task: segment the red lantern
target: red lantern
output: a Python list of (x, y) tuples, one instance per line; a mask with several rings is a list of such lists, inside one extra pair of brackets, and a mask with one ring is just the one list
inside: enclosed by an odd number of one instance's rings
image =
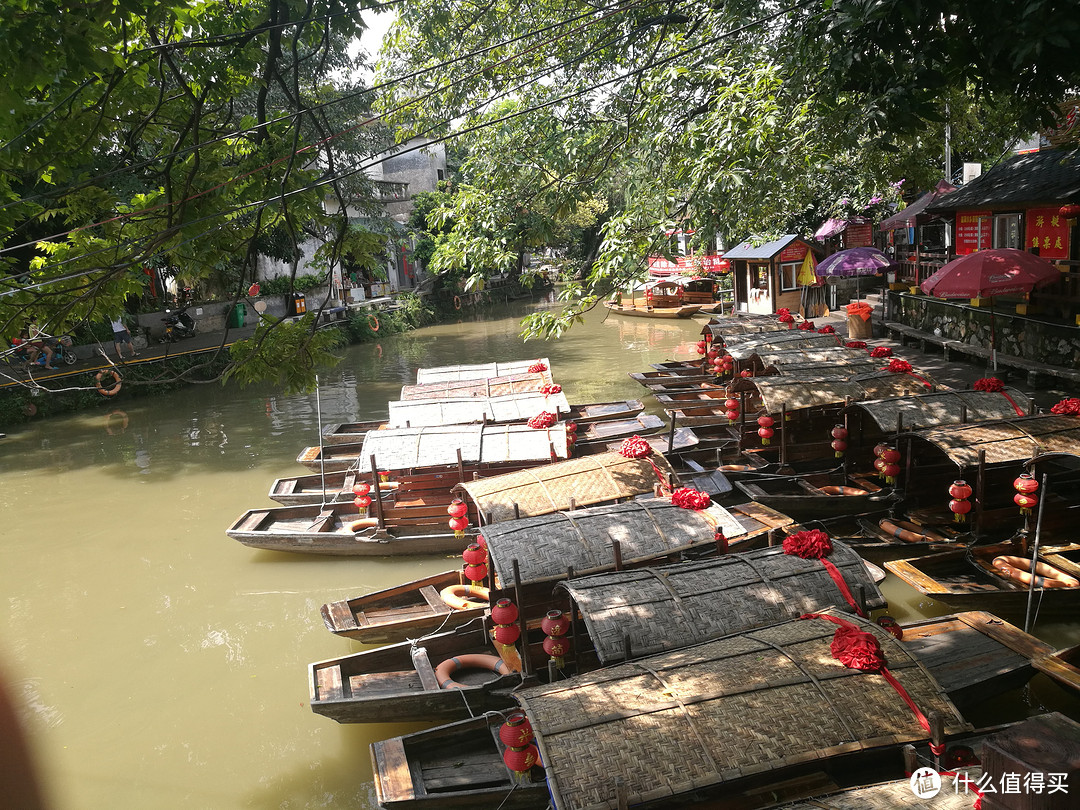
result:
[(497, 625), (494, 630), (494, 639), (498, 645), (508, 646), (515, 644), (520, 637), (520, 628), (515, 624), (509, 624), (505, 625)]
[(771, 417), (767, 415), (763, 415), (758, 417), (756, 421), (759, 426), (757, 433), (761, 439), (762, 445), (766, 446), (770, 444), (775, 431), (772, 426), (775, 424), (775, 420)]
[(882, 458), (878, 457), (874, 462), (873, 465), (879, 476), (880, 477), (884, 477), (884, 473), (883, 471), (887, 464)]
[(724, 415), (728, 420), (730, 424), (734, 424), (739, 417), (739, 411), (730, 409), (725, 411)]
[(724, 403), (725, 408), (732, 410), (738, 410), (740, 405), (739, 400), (728, 396)]
[(565, 657), (569, 649), (569, 643), (567, 639), (561, 637), (547, 636), (543, 643), (543, 651), (554, 661), (557, 668), (562, 668), (565, 663)]
[(506, 722), (500, 727), (499, 738), (506, 746), (514, 748), (525, 748), (535, 737), (530, 723), (524, 713), (516, 712), (507, 717)]
[(880, 457), (889, 464), (895, 464), (900, 460), (901, 454), (895, 449), (890, 447), (883, 452)]
[(886, 463), (882, 471), (883, 474), (887, 483), (891, 484), (895, 483), (895, 481), (900, 472), (900, 467), (896, 464), (890, 463)]
[(740, 372), (740, 377), (744, 378), (748, 378), (752, 377), (752, 371), (748, 369), (745, 369)]
[(970, 512), (972, 505), (969, 501), (962, 499), (954, 499), (949, 502), (949, 509), (954, 515), (954, 522), (965, 522), (964, 516)]
[(370, 490), (370, 485), (366, 483), (359, 483), (353, 486), (353, 491), (354, 495), (358, 496), (362, 496), (367, 495)]
[(569, 630), (569, 621), (562, 611), (558, 610), (550, 610), (541, 622), (541, 629), (546, 635), (555, 637), (564, 635)]
[(757, 418), (757, 424), (761, 427), (771, 427), (775, 424), (775, 420), (770, 416), (766, 415), (762, 415)]
[(472, 543), (462, 552), (462, 557), (465, 563), (472, 565), (477, 565), (486, 564), (487, 560), (487, 554), (486, 550), (476, 543)]
[(512, 600), (505, 598), (497, 600), (491, 611), (491, 618), (494, 623), (498, 625), (510, 625), (517, 621), (519, 614), (519, 610)]
[(460, 518), (454, 517), (449, 520), (449, 528), (455, 532), (455, 536), (460, 538), (464, 536), (465, 532), (469, 525), (467, 518)]
[(703, 340), (696, 343), (696, 349), (698, 354), (702, 355), (706, 355), (706, 342)]
[(831, 436), (836, 439), (842, 440), (846, 440), (849, 434), (848, 431), (844, 425), (836, 425), (831, 432)]
[(1067, 204), (1059, 207), (1059, 215), (1067, 219), (1075, 219), (1080, 217), (1080, 205), (1076, 204)]
[(459, 498), (455, 498), (449, 505), (447, 508), (447, 513), (455, 518), (461, 518), (465, 517), (468, 511), (468, 506)]
[(1038, 497), (1033, 494), (1018, 492), (1014, 497), (1014, 501), (1020, 508), (1022, 515), (1030, 515), (1033, 508), (1038, 504)]
[(873, 452), (876, 457), (880, 457), (885, 451), (889, 449), (888, 445), (884, 443), (879, 443), (873, 448)]
[(835, 453), (835, 458), (842, 458), (847, 448), (847, 443), (841, 439), (835, 439), (831, 442), (831, 446)]
[(479, 582), (484, 580), (488, 574), (488, 568), (486, 564), (467, 564), (464, 569), (464, 576), (472, 582)]
[(969, 498), (972, 493), (972, 488), (963, 480), (956, 480), (950, 486), (948, 491), (951, 497), (955, 499), (962, 500)]
[(513, 771), (517, 776), (522, 776), (530, 771), (539, 761), (539, 752), (535, 745), (531, 743), (523, 748), (506, 748), (503, 753), (504, 762), (509, 770)]
[(371, 506), (372, 500), (370, 496), (366, 495), (362, 495), (354, 498), (354, 504), (362, 514), (366, 514), (367, 509)]
[(717, 359), (720, 355), (719, 350), (712, 348), (708, 350), (706, 355), (710, 361)]
[(762, 445), (769, 445), (775, 432), (773, 428), (760, 427), (757, 432), (761, 440)]
[(1039, 484), (1032, 475), (1028, 473), (1024, 473), (1014, 480), (1013, 485), (1017, 491), (1026, 494), (1036, 492), (1039, 488)]

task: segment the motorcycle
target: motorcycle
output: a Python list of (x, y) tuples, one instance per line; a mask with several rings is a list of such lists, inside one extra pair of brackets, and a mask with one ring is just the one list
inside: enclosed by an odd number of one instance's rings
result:
[(177, 340), (194, 336), (196, 329), (196, 322), (187, 312), (187, 304), (176, 311), (166, 310), (166, 315), (162, 320), (165, 325), (165, 329), (161, 342), (173, 342)]

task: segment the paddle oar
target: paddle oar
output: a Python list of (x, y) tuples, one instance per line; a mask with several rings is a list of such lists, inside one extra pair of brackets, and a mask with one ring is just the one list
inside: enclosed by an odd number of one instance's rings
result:
[(1031, 624), (1032, 614), (1033, 595), (1037, 578), (1037, 566), (1041, 536), (1041, 529), (1044, 507), (1046, 502), (1048, 474), (1044, 473), (1041, 484), (1041, 495), (1036, 519), (1035, 534), (1030, 567), (1031, 579), (1029, 586), (1024, 628), (1025, 633), (1029, 631)]

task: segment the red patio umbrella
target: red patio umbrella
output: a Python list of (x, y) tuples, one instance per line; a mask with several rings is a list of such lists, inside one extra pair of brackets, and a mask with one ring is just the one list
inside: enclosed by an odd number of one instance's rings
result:
[(920, 285), (920, 289), (926, 294), (949, 299), (966, 299), (988, 297), (991, 301), (991, 344), (993, 368), (997, 369), (993, 298), (999, 295), (1021, 295), (1053, 283), (1062, 277), (1059, 270), (1050, 262), (1032, 253), (1016, 249), (1004, 248), (979, 251), (954, 259), (943, 266)]

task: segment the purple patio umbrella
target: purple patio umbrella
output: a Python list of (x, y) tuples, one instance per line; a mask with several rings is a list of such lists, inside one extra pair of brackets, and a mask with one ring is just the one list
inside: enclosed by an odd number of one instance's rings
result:
[(857, 283), (855, 297), (859, 298), (858, 278), (867, 275), (875, 275), (894, 264), (891, 258), (877, 248), (869, 247), (857, 247), (835, 253), (822, 260), (815, 269), (815, 273), (819, 276), (846, 277), (856, 277)]

